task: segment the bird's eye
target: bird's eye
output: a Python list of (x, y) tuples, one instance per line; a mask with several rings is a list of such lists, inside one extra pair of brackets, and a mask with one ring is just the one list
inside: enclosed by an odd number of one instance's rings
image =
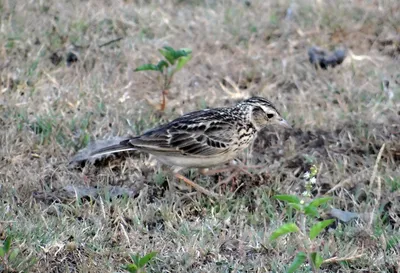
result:
[(272, 119), (274, 116), (274, 114), (270, 113), (267, 114), (268, 119)]

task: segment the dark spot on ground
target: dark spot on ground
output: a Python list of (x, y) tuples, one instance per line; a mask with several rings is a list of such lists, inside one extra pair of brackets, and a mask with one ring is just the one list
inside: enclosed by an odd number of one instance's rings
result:
[(78, 57), (75, 53), (71, 52), (68, 52), (66, 58), (66, 60), (67, 66), (71, 66), (74, 63), (78, 62)]
[(58, 52), (55, 52), (51, 54), (50, 59), (53, 65), (57, 66), (63, 59), (62, 55), (58, 54)]

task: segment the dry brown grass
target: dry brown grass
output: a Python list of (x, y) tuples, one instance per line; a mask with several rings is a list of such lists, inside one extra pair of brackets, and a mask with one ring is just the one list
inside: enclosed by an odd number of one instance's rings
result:
[[(329, 193), (334, 197), (334, 207), (361, 213), (374, 213), (376, 221), (361, 221), (343, 225), (320, 238), (324, 257), (345, 257), (353, 253), (364, 254), (361, 258), (348, 262), (334, 262), (321, 268), (325, 272), (399, 272), (400, 166), (400, 5), (397, 0), (377, 1), (281, 1), (189, 1), (7, 1), (1, 2), (0, 49), (1, 84), (0, 101), (0, 236), (14, 236), (13, 247), (21, 250), (19, 261), (35, 256), (37, 261), (29, 272), (115, 272), (129, 260), (129, 254), (158, 251), (157, 259), (148, 268), (149, 272), (283, 272), (297, 249), (296, 240), (290, 237), (273, 246), (267, 238), (289, 215), (271, 198), (274, 193), (301, 193), (301, 174), (313, 163), (319, 165), (318, 194)], [(78, 169), (67, 169), (68, 159), (90, 139), (101, 139), (116, 135), (135, 134), (186, 112), (206, 107), (230, 105), (241, 97), (263, 96), (273, 101), (295, 127), (293, 131), (275, 131), (271, 128), (262, 133), (253, 147), (253, 162), (264, 162), (266, 173), (255, 178), (244, 176), (238, 181), (244, 184), (231, 199), (212, 203), (207, 198), (195, 195), (190, 199), (181, 199), (187, 189), (170, 192), (166, 188), (167, 171), (150, 164), (146, 155), (136, 155)], [(151, 73), (133, 73), (134, 68), (141, 64), (159, 60), (157, 49), (165, 45), (192, 48), (194, 58), (175, 77), (165, 114), (160, 115), (146, 103), (146, 96), (157, 102), (161, 92)], [(308, 63), (307, 48), (313, 44), (330, 49), (340, 45), (348, 47), (353, 54), (339, 67), (325, 71), (315, 69)], [(94, 201), (63, 198), (63, 186), (96, 186), (106, 192)], [(143, 186), (136, 198), (108, 198), (107, 186), (136, 187), (139, 182)], [(200, 177), (194, 172), (189, 174), (205, 187), (211, 188), (217, 178)], [(79, 61), (67, 67), (65, 62), (69, 51), (77, 54)], [(241, 91), (233, 97), (222, 88)], [(389, 81), (389, 91), (382, 87), (384, 81)], [(120, 41), (100, 46), (121, 36)], [(384, 144), (381, 157), (377, 155)]]

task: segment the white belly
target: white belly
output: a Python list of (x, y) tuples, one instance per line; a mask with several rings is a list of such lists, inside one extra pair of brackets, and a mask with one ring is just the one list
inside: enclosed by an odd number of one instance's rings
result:
[(220, 165), (229, 161), (235, 158), (235, 155), (229, 154), (225, 154), (227, 155), (220, 155), (217, 157), (188, 157), (166, 156), (161, 156), (157, 155), (156, 158), (162, 163), (170, 166), (174, 166), (186, 168), (206, 168)]

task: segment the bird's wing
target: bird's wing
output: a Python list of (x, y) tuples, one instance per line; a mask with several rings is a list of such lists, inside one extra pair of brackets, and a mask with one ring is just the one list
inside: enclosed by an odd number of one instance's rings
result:
[(221, 155), (232, 151), (232, 146), (237, 138), (237, 131), (236, 124), (231, 121), (224, 121), (221, 112), (210, 110), (208, 111), (201, 111), (190, 113), (175, 120), (170, 123), (147, 132), (139, 137), (132, 139), (129, 144), (137, 148), (150, 153), (158, 154), (163, 153), (172, 155), (177, 154), (191, 155), (196, 157)]

